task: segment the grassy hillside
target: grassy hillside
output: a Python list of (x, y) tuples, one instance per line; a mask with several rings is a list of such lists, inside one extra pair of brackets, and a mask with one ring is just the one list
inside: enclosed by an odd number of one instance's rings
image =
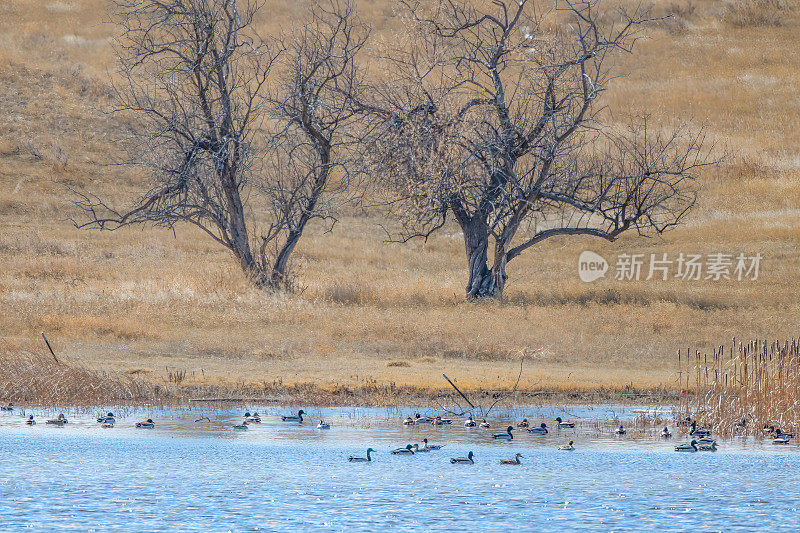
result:
[[(0, 10), (0, 351), (43, 350), (37, 334), (45, 330), (62, 356), (97, 368), (119, 370), (162, 381), (170, 370), (185, 369), (189, 383), (281, 383), (441, 385), (441, 371), (469, 387), (492, 386), (516, 377), (520, 355), (527, 354), (521, 388), (573, 388), (673, 384), (677, 348), (705, 349), (736, 336), (778, 338), (796, 336), (800, 311), (795, 293), (800, 286), (800, 56), (799, 11), (790, 3), (709, 1), (656, 3), (656, 13), (675, 12), (677, 16), (654, 27), (621, 67), (630, 76), (615, 81), (606, 101), (619, 114), (647, 111), (661, 122), (703, 124), (727, 154), (722, 164), (701, 174), (699, 203), (685, 225), (657, 240), (627, 236), (612, 244), (587, 238), (551, 239), (511, 263), (505, 303), (476, 304), (464, 301), (465, 261), (460, 233), (452, 226), (425, 243), (387, 244), (374, 216), (346, 215), (329, 235), (315, 226), (297, 249), (300, 291), (294, 294), (272, 294), (250, 288), (235, 264), (217, 245), (188, 227), (172, 232), (132, 229), (100, 233), (75, 230), (67, 219), (72, 213), (66, 186), (90, 189), (121, 202), (132, 199), (145, 178), (127, 169), (110, 166), (120, 125), (105, 111), (114, 106), (109, 85), (115, 64), (106, 2), (99, 0), (4, 0)], [(585, 285), (577, 277), (577, 257), (588, 248), (614, 262), (618, 254), (740, 253), (764, 256), (757, 281), (616, 281), (612, 277)], [(380, 39), (391, 39), (398, 23), (389, 0), (361, 0), (362, 12)], [(287, 26), (302, 11), (301, 2), (269, 0), (264, 32)]]

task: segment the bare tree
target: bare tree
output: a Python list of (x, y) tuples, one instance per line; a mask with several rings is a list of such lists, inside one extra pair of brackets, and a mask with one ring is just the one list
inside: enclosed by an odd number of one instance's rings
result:
[(544, 2), (495, 0), (478, 8), (471, 2), (440, 0), (430, 3), (404, 1), (409, 31), (409, 46), (392, 51), (386, 58), (388, 83), (377, 86), (371, 101), (362, 103), (383, 126), (372, 142), (376, 168), (403, 227), (401, 239), (427, 238), (452, 216), (463, 231), (469, 272), (466, 296), (500, 298), (507, 280), (506, 265), (526, 249), (552, 236), (587, 235), (613, 240), (626, 230), (658, 234), (678, 224), (695, 202), (692, 172), (706, 163), (703, 134), (689, 134), (684, 126), (667, 133), (651, 131), (646, 119), (634, 120), (626, 132), (601, 126), (601, 98), (612, 76), (609, 58), (631, 50), (646, 16), (618, 11), (612, 24), (600, 25), (595, 1), (558, 0), (551, 11), (542, 10)]
[(336, 157), (338, 131), (350, 117), (345, 88), (355, 87), (358, 77), (354, 59), (367, 36), (349, 4), (334, 1), (312, 13), (309, 24), (282, 42), (268, 43), (254, 30), (254, 19), (264, 2), (227, 0), (116, 0), (117, 21), (122, 31), (117, 41), (123, 83), (118, 87), (119, 111), (133, 116), (130, 162), (150, 170), (152, 185), (132, 208), (119, 211), (92, 193), (80, 193), (77, 202), (89, 218), (75, 225), (110, 230), (139, 223), (170, 227), (182, 222), (194, 225), (231, 251), (245, 271), (259, 287), (285, 284), (289, 258), (309, 220), (331, 216), (330, 206), (320, 201), (329, 189), (334, 169), (346, 167)]
[(269, 226), (259, 235), (261, 264), (271, 264), (271, 278), (274, 283), (283, 283), (286, 279), (288, 260), (309, 221), (317, 218), (333, 222), (339, 207), (356, 199), (360, 190), (357, 181), (357, 151), (360, 141), (353, 123), (358, 119), (360, 109), (354, 104), (363, 89), (362, 77), (356, 61), (366, 42), (369, 30), (358, 18), (349, 0), (333, 0), (316, 4), (306, 25), (296, 29), (283, 42), (284, 53), (281, 59), (280, 86), (275, 99), (273, 116), (280, 130), (273, 137), (269, 163), (257, 187), (269, 198), (271, 215)]

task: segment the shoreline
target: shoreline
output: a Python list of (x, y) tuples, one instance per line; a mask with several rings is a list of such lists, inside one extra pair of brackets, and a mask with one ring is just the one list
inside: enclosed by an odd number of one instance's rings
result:
[(421, 409), (445, 412), (464, 412), (485, 410), (496, 403), (495, 408), (511, 409), (528, 406), (559, 405), (599, 405), (635, 403), (657, 406), (675, 406), (681, 401), (680, 391), (665, 388), (607, 387), (592, 389), (536, 389), (515, 391), (468, 389), (462, 390), (472, 403), (472, 408), (451, 388), (378, 386), (354, 387), (339, 386), (331, 388), (306, 383), (290, 386), (262, 388), (212, 386), (173, 386), (153, 385), (152, 394), (141, 398), (112, 395), (90, 401), (80, 397), (44, 398), (8, 396), (0, 400), (3, 405), (12, 402), (21, 408), (46, 408), (56, 406), (80, 408), (90, 408), (106, 405), (125, 407), (199, 408), (238, 405), (269, 405), (282, 406), (303, 405), (313, 407), (367, 407), (388, 408), (417, 406)]

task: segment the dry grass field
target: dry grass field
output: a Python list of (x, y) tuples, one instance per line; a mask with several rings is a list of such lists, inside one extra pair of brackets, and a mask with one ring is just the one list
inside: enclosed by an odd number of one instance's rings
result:
[[(800, 88), (800, 11), (791, 2), (699, 0), (655, 3), (656, 13), (675, 12), (677, 16), (656, 26), (619, 68), (630, 76), (615, 81), (606, 101), (617, 114), (648, 112), (659, 122), (705, 124), (726, 158), (700, 175), (700, 201), (685, 225), (657, 239), (626, 236), (614, 243), (584, 238), (553, 238), (512, 262), (503, 303), (469, 303), (462, 298), (466, 277), (463, 240), (454, 226), (423, 243), (387, 244), (375, 214), (349, 213), (328, 234), (316, 225), (298, 247), (296, 262), (300, 290), (289, 295), (252, 289), (225, 250), (185, 226), (175, 232), (132, 229), (104, 233), (75, 230), (67, 219), (73, 213), (67, 186), (94, 190), (121, 203), (134, 197), (144, 178), (131, 171), (108, 165), (115, 152), (116, 119), (104, 112), (113, 105), (108, 81), (114, 76), (113, 32), (104, 0), (3, 0), (0, 7), (0, 352), (12, 354), (45, 349), (38, 334), (45, 330), (61, 358), (106, 371), (119, 371), (162, 383), (173, 372), (186, 370), (184, 385), (291, 384), (312, 382), (325, 387), (398, 384), (442, 388), (442, 371), (466, 388), (498, 387), (516, 379), (521, 355), (526, 356), (520, 389), (590, 390), (603, 388), (676, 386), (676, 350), (691, 347), (705, 351), (732, 338), (790, 338), (797, 334), (800, 315)], [(615, 281), (612, 276), (587, 285), (577, 277), (577, 257), (587, 248), (613, 262), (619, 253), (730, 253), (762, 254), (761, 273), (756, 281)], [(361, 11), (380, 39), (392, 39), (397, 22), (391, 0), (360, 0)], [(297, 22), (305, 2), (268, 0), (265, 32)]]

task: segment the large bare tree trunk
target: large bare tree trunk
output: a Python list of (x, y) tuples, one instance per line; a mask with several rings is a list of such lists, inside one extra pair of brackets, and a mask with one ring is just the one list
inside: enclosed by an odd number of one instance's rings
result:
[(287, 237), (286, 241), (277, 255), (271, 273), (271, 283), (275, 288), (286, 285), (289, 259), (298, 242), (302, 234), (302, 229), (299, 231), (291, 232)]
[(474, 217), (462, 225), (469, 268), (469, 277), (466, 292), (467, 298), (500, 298), (507, 278), (505, 271), (506, 260), (504, 252), (499, 254), (496, 246), (495, 261), (491, 270), (488, 265), (489, 229), (485, 222), (478, 217)]

